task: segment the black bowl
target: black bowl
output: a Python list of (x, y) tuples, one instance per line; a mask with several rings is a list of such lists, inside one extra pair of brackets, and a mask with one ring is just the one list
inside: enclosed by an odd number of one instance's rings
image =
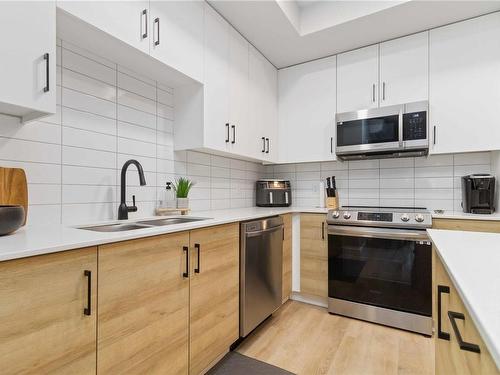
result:
[(12, 233), (18, 229), (23, 225), (25, 217), (25, 211), (23, 206), (15, 205), (0, 205), (0, 236)]

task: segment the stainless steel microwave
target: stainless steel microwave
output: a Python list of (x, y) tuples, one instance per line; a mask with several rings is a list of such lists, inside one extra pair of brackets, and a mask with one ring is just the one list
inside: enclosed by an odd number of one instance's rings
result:
[(378, 108), (336, 114), (336, 155), (342, 160), (351, 160), (375, 158), (405, 157), (427, 155), (429, 146), (428, 127), (428, 101), (422, 101)]

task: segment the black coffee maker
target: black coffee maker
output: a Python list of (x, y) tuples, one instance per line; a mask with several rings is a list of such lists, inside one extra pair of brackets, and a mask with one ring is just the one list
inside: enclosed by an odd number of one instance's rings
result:
[(488, 174), (472, 174), (462, 177), (462, 204), (463, 212), (467, 213), (484, 214), (492, 214), (495, 210), (494, 204), (495, 194), (495, 177)]

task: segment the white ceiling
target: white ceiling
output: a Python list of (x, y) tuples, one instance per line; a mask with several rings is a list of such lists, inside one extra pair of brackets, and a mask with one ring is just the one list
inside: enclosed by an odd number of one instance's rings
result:
[(277, 67), (281, 68), (402, 36), (495, 11), (500, 10), (500, 1), (450, 1), (437, 1), (407, 0), (403, 1), (351, 0), (259, 0), (208, 0), (211, 5), (221, 14)]

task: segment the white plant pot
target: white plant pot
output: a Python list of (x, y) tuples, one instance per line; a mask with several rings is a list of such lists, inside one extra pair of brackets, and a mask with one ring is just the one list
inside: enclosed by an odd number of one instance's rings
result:
[(177, 208), (182, 209), (187, 209), (189, 206), (189, 198), (177, 198)]

